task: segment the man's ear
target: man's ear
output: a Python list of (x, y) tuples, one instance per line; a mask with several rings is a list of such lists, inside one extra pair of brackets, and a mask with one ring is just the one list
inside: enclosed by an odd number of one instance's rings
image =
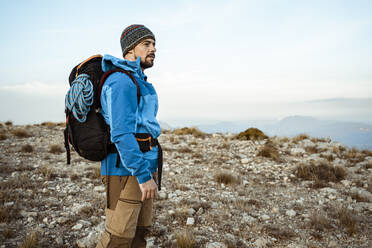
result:
[(130, 50), (125, 54), (124, 59), (131, 59), (131, 60), (135, 59), (134, 50), (135, 49), (132, 49)]

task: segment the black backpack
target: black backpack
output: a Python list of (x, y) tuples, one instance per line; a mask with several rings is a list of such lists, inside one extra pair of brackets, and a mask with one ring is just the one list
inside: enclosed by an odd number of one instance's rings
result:
[[(141, 96), (139, 85), (133, 76), (127, 71), (120, 69), (111, 70), (104, 73), (101, 66), (102, 62), (102, 55), (94, 55), (74, 67), (70, 73), (69, 80), (70, 87), (75, 83), (77, 78), (79, 75), (86, 74), (91, 83), (93, 92), (92, 97), (92, 104), (84, 122), (79, 121), (73, 113), (74, 103), (72, 109), (65, 107), (66, 121), (66, 127), (64, 131), (65, 145), (67, 156), (67, 164), (70, 164), (70, 144), (79, 155), (86, 159), (93, 161), (101, 161), (107, 156), (109, 152), (116, 148), (114, 146), (110, 141), (110, 128), (105, 122), (103, 117), (99, 111), (101, 107), (100, 99), (102, 86), (109, 75), (115, 72), (122, 72), (129, 76), (133, 82), (137, 87), (137, 100), (139, 104), (140, 94)], [(70, 89), (66, 96), (70, 93)]]

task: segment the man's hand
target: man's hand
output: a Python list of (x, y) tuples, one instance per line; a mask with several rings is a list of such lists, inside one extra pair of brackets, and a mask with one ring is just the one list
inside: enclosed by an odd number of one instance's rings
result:
[(142, 193), (142, 197), (141, 201), (142, 201), (153, 198), (156, 196), (157, 192), (157, 185), (154, 180), (155, 179), (152, 179), (142, 184), (139, 184), (140, 189)]

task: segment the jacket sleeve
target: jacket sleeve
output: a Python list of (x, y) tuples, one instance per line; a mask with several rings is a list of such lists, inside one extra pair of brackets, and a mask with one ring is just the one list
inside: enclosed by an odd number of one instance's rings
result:
[(137, 177), (138, 182), (141, 184), (153, 178), (149, 169), (150, 165), (149, 161), (145, 160), (134, 135), (136, 131), (136, 121), (138, 104), (137, 103), (137, 90), (136, 86), (128, 76), (122, 73), (117, 72), (109, 76), (105, 83), (105, 99), (110, 128), (111, 140), (115, 145), (119, 153), (122, 164), (130, 171), (132, 175)]

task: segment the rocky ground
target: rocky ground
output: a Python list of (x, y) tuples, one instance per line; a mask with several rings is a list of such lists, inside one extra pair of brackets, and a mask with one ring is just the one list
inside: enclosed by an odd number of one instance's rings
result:
[[(164, 151), (163, 188), (155, 202), (155, 218), (152, 232), (148, 239), (149, 247), (312, 247), (372, 247), (372, 152), (352, 149), (326, 139), (317, 139), (302, 135), (294, 138), (274, 137), (261, 141), (237, 140), (234, 135), (213, 134), (207, 135), (191, 129), (164, 132), (160, 138)], [(66, 165), (66, 157), (63, 146), (63, 126), (52, 123), (44, 123), (39, 125), (19, 126), (2, 123), (0, 129), (0, 247), (93, 247), (104, 226), (105, 191), (100, 179), (99, 164), (85, 161), (72, 152), (72, 165)]]

